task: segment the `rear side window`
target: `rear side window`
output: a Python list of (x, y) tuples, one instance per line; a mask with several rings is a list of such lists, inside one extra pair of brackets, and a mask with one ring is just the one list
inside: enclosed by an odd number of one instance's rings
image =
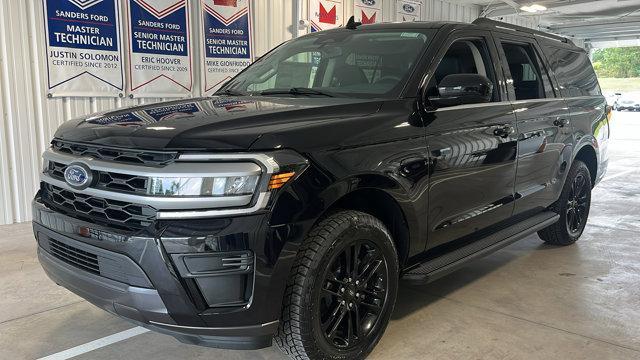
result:
[(596, 76), (591, 63), (586, 53), (553, 47), (547, 46), (545, 50), (549, 59), (551, 66), (555, 73), (559, 83), (562, 95), (565, 97), (588, 96), (600, 95), (601, 93)]
[(536, 54), (531, 45), (508, 43), (502, 43), (503, 50), (505, 55), (513, 83), (516, 100), (541, 99), (546, 97), (545, 90), (545, 81), (543, 80), (542, 69), (539, 63)]

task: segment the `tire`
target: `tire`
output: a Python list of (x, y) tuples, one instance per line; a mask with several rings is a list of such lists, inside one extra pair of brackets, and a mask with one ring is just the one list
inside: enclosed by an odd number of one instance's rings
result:
[[(383, 335), (394, 307), (398, 289), (399, 267), (397, 252), (389, 232), (381, 221), (369, 214), (349, 210), (335, 213), (323, 219), (313, 227), (301, 245), (289, 277), (283, 301), (282, 317), (275, 341), (281, 351), (293, 359), (362, 359), (370, 353)], [(355, 258), (346, 254), (356, 254)], [(352, 260), (347, 262), (347, 256)]]
[(560, 215), (559, 221), (538, 232), (539, 237), (548, 244), (563, 246), (570, 245), (579, 239), (583, 232), (588, 218), (590, 207), (592, 183), (589, 169), (583, 161), (575, 160), (569, 172), (559, 199), (551, 208)]

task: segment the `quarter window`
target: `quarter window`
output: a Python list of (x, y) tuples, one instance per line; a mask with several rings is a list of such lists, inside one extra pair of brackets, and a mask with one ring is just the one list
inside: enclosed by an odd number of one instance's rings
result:
[(589, 59), (586, 53), (548, 46), (544, 48), (560, 84), (560, 88), (563, 96), (567, 97), (600, 95), (601, 93), (597, 78)]

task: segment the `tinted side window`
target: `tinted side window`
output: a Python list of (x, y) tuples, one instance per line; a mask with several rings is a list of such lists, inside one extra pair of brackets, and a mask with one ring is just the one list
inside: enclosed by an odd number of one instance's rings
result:
[(545, 50), (554, 71), (559, 82), (562, 95), (566, 97), (587, 96), (599, 95), (601, 94), (596, 75), (589, 59), (585, 52), (581, 52), (547, 46)]
[(504, 43), (502, 45), (503, 49), (513, 81), (514, 90), (516, 96), (516, 100), (521, 100), (545, 98), (545, 84), (541, 72), (541, 68), (538, 63), (536, 54), (531, 45)]
[(492, 61), (485, 41), (481, 39), (464, 39), (452, 43), (437, 67), (433, 77), (431, 79), (428, 88), (428, 96), (438, 96), (437, 86), (445, 76), (455, 74), (477, 74), (485, 76), (494, 84), (493, 96), (492, 101), (498, 101), (496, 80), (492, 65)]

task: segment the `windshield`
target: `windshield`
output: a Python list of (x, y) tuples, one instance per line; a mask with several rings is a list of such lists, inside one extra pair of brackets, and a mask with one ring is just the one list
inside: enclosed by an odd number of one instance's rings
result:
[(311, 96), (315, 95), (357, 97), (397, 97), (431, 38), (431, 31), (406, 31), (398, 30), (368, 31), (338, 30), (307, 35), (284, 44), (253, 64), (223, 87), (219, 92), (228, 94), (273, 95), (300, 95)]

